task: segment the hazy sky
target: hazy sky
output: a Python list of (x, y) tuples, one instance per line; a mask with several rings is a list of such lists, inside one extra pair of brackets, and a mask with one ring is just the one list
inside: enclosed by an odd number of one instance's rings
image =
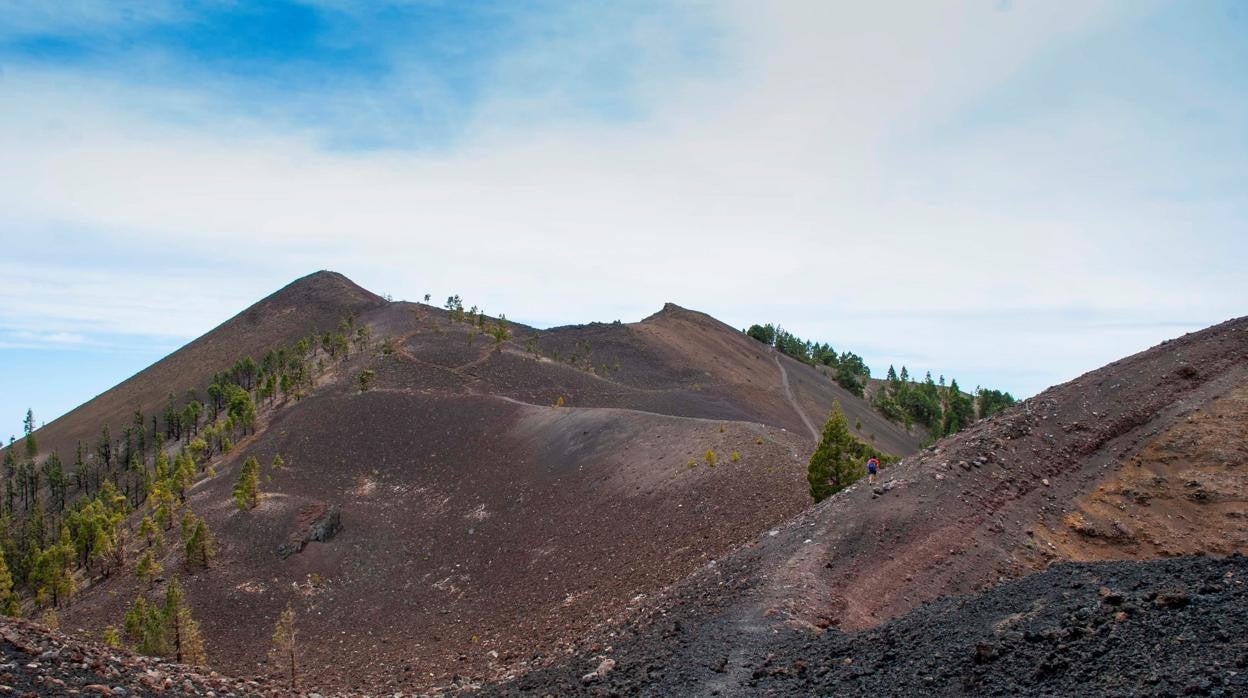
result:
[(1172, 336), (1248, 312), (1248, 7), (1236, 2), (629, 2), (625, 3), (445, 2), (125, 3), (0, 3), (0, 431), (15, 434), (27, 405), (46, 421), (100, 392), (297, 276), (328, 267), (395, 299), (461, 293), (467, 302), (537, 326), (644, 317), (669, 300), (708, 312), (738, 327), (763, 320), (864, 355), (878, 376), (893, 362), (1027, 395)]

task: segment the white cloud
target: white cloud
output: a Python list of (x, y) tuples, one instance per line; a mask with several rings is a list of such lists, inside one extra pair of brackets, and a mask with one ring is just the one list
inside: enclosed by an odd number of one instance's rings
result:
[[(222, 109), (191, 86), (153, 89), (64, 71), (10, 68), (0, 83), (0, 182), (0, 225), (9, 232), (63, 226), (124, 243), (130, 249), (171, 249), (203, 264), (198, 275), (113, 264), (52, 283), (58, 266), (3, 265), (17, 283), (0, 289), (0, 323), (34, 332), (114, 331), (192, 337), (286, 279), (324, 266), (342, 271), (373, 290), (410, 298), (456, 292), (516, 319), (551, 322), (641, 317), (667, 300), (705, 309), (735, 324), (772, 318), (852, 349), (854, 340), (883, 345), (879, 358), (899, 355), (920, 340), (933, 368), (997, 371), (990, 350), (1012, 341), (1011, 362), (1051, 366), (1051, 376), (1067, 377), (1088, 360), (1087, 354), (993, 327), (942, 329), (873, 315), (904, 310), (937, 316), (1078, 307), (1140, 314), (1147, 309), (1185, 319), (1229, 313), (1228, 288), (1243, 290), (1243, 281), (1203, 288), (1153, 271), (1186, 233), (1162, 206), (1134, 213), (1127, 198), (1102, 203), (1083, 195), (1070, 208), (1041, 210), (1022, 199), (1028, 190), (1047, 198), (1071, 189), (1049, 177), (1098, 134), (1062, 143), (998, 130), (947, 153), (900, 148), (931, 122), (947, 119), (1047, 51), (1116, 21), (1123, 8), (1096, 3), (1019, 5), (1004, 13), (991, 3), (846, 4), (746, 2), (720, 6), (722, 64), (703, 73), (646, 78), (635, 86), (642, 119), (580, 120), (555, 89), (540, 94), (536, 110), (518, 80), (540, 67), (593, 55), (592, 39), (515, 55), (476, 110), (465, 136), (445, 153), (325, 150), (320, 130), (293, 131)], [(637, 24), (649, 53), (635, 58), (644, 76), (659, 76), (672, 50), (672, 34)], [(1003, 143), (1039, 160), (1037, 168), (1007, 168), (998, 157)], [(171, 110), (204, 111), (190, 121), (154, 118)], [(1153, 237), (1156, 246), (1126, 246), (1126, 231)], [(1086, 169), (1085, 190), (1111, 171)], [(1134, 337), (1112, 344), (1113, 350), (1137, 348)], [(981, 176), (985, 192), (959, 186)], [(968, 353), (968, 341), (989, 350)]]

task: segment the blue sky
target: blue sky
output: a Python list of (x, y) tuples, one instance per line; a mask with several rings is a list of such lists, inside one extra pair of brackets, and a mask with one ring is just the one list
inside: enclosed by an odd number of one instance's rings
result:
[(47, 420), (100, 392), (297, 276), (322, 268), (341, 270), (365, 287), (401, 298), (458, 294), (493, 311), (539, 325), (643, 317), (670, 300), (709, 312), (737, 326), (765, 320), (863, 354), (879, 373), (893, 362), (1027, 395), (1177, 334), (1245, 313), (1248, 203), (1248, 11), (1233, 2), (1037, 3), (633, 2), (626, 3), (480, 2), (113, 3), (84, 1), (0, 5), (0, 288), (0, 433), (17, 432), (26, 406)]

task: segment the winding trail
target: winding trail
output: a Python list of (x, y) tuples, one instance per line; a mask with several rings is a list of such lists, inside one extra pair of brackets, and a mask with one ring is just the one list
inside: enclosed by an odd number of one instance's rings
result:
[(787, 400), (800, 417), (810, 432), (814, 440), (818, 442), (820, 438), (820, 434), (818, 430), (799, 404), (796, 399), (790, 385), (787, 372), (780, 360), (778, 355), (773, 355), (773, 358), (780, 372), (784, 392)]

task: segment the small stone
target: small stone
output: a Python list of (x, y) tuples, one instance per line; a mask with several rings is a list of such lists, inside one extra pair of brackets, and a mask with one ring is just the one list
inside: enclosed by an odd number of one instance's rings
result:
[(614, 659), (608, 658), (602, 661), (596, 669), (596, 673), (601, 677), (611, 672), (615, 667), (616, 663)]
[(113, 695), (112, 690), (107, 686), (100, 684), (89, 684), (91, 685), (84, 686), (82, 690), (85, 692), (105, 696), (109, 696)]
[(1162, 608), (1177, 609), (1185, 607), (1189, 602), (1189, 597), (1185, 592), (1179, 591), (1160, 593), (1154, 601), (1155, 605)]

